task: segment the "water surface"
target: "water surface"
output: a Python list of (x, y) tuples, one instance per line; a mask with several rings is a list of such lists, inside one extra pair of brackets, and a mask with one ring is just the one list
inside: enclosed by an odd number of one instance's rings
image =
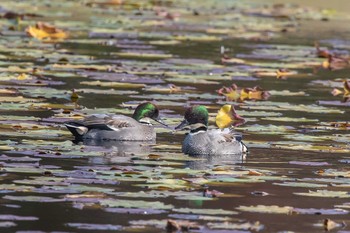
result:
[[(126, 1), (122, 4), (118, 1), (62, 1), (55, 3), (48, 1), (1, 1), (0, 71), (1, 151), (1, 203), (0, 226), (3, 232), (106, 232), (114, 230), (122, 232), (165, 232), (168, 218), (192, 232), (323, 232), (325, 218), (336, 222), (326, 225), (327, 229), (334, 228), (340, 232), (349, 231), (349, 188), (348, 102), (344, 102), (343, 81), (348, 75), (349, 31), (344, 25), (348, 25), (348, 17), (344, 12), (350, 5), (345, 1), (337, 1), (335, 5), (300, 5), (274, 6), (253, 1), (243, 3), (227, 1)], [(215, 127), (215, 115), (223, 104), (233, 104), (239, 113), (247, 122), (235, 129), (242, 133), (250, 151), (247, 156), (191, 157), (181, 154), (181, 144), (185, 132), (176, 132), (157, 126), (157, 143), (76, 143), (61, 123), (93, 113), (118, 113), (130, 115), (137, 104), (144, 101), (151, 101), (158, 105), (168, 125), (174, 126), (180, 122), (186, 105), (202, 104), (208, 107), (210, 114), (210, 127)], [(47, 22), (69, 33), (67, 38), (57, 40), (32, 38), (25, 34), (25, 29), (39, 21)], [(228, 99), (218, 94), (217, 89), (237, 84), (239, 95), (242, 89), (258, 86), (271, 94), (268, 98), (259, 98), (251, 92), (249, 98)], [(313, 44), (317, 40), (321, 48), (343, 61), (326, 66), (327, 59), (319, 56)], [(72, 88), (80, 95), (76, 103), (71, 100)], [(220, 52), (224, 48), (226, 56), (236, 59), (223, 61)], [(343, 93), (335, 96), (330, 93), (335, 87)]]

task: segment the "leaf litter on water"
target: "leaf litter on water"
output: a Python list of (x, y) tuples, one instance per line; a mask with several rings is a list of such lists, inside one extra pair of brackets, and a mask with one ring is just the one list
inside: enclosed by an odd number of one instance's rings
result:
[[(17, 15), (9, 19), (3, 15), (0, 21), (2, 37), (0, 41), (1, 54), (0, 70), (5, 73), (0, 81), (3, 87), (0, 110), (16, 116), (2, 116), (2, 128), (15, 128), (2, 134), (6, 139), (1, 142), (4, 179), (13, 185), (2, 185), (4, 192), (11, 192), (5, 201), (56, 201), (45, 198), (48, 193), (62, 195), (57, 199), (70, 204), (83, 218), (84, 207), (94, 209), (97, 202), (106, 213), (121, 214), (129, 213), (141, 214), (147, 211), (154, 214), (156, 220), (130, 220), (130, 224), (141, 230), (153, 225), (164, 230), (168, 221), (157, 215), (166, 213), (180, 220), (173, 223), (183, 228), (192, 224), (180, 221), (194, 216), (176, 211), (187, 207), (186, 203), (210, 199), (211, 208), (218, 203), (216, 199), (238, 197), (250, 193), (255, 184), (277, 182), (292, 186), (315, 185), (322, 185), (331, 182), (337, 185), (347, 185), (346, 180), (335, 180), (336, 176), (347, 176), (346, 171), (324, 171), (333, 178), (324, 182), (320, 180), (303, 180), (293, 183), (295, 173), (289, 175), (285, 166), (289, 167), (301, 164), (281, 163), (282, 168), (255, 169), (249, 161), (260, 160), (254, 149), (274, 147), (306, 151), (350, 151), (343, 144), (348, 137), (336, 137), (328, 131), (305, 133), (308, 129), (321, 126), (316, 121), (328, 122), (324, 116), (329, 116), (336, 120), (346, 112), (345, 104), (329, 106), (322, 100), (315, 102), (313, 88), (301, 89), (292, 85), (299, 81), (301, 86), (309, 82), (311, 87), (317, 87), (313, 80), (318, 74), (312, 72), (313, 67), (322, 73), (327, 69), (346, 70), (346, 43), (332, 42), (327, 51), (334, 56), (332, 61), (319, 56), (325, 48), (299, 45), (273, 44), (276, 38), (283, 38), (284, 31), (294, 33), (298, 28), (299, 19), (307, 19), (318, 24), (323, 17), (332, 18), (332, 14), (306, 7), (282, 4), (254, 7), (247, 3), (216, 3), (214, 8), (212, 2), (187, 2), (181, 8), (179, 2), (164, 3), (160, 8), (155, 2), (98, 1), (80, 2), (71, 1), (38, 3), (30, 0), (23, 2), (5, 1), (2, 5), (4, 11), (15, 11)], [(235, 129), (244, 134), (243, 139), (256, 144), (247, 160), (239, 160), (238, 166), (231, 157), (213, 161), (182, 157), (179, 134), (172, 135), (172, 144), (164, 141), (166, 130), (158, 130), (160, 142), (152, 147), (152, 153), (124, 155), (116, 155), (111, 148), (71, 143), (69, 133), (64, 128), (55, 126), (71, 118), (77, 119), (90, 113), (121, 113), (131, 115), (132, 110), (124, 107), (137, 105), (141, 100), (149, 99), (168, 109), (169, 122), (176, 124), (179, 120), (178, 109), (184, 105), (206, 103), (211, 111), (211, 123), (219, 104), (226, 104), (216, 96), (215, 90), (231, 84), (236, 77), (238, 85), (246, 87), (245, 79), (252, 83), (248, 87), (267, 82), (265, 88), (273, 79), (274, 85), (269, 101), (255, 98), (240, 104), (239, 114), (247, 119), (247, 124)], [(241, 219), (238, 223), (229, 216), (237, 211), (202, 208), (187, 208), (194, 212), (203, 211), (194, 220), (199, 222), (202, 231), (226, 230), (257, 231), (272, 224), (252, 222)], [(69, 32), (69, 38), (64, 38), (64, 43), (57, 41), (54, 35), (41, 37), (45, 42), (25, 36), (25, 28), (32, 27), (39, 20), (54, 33)], [(71, 219), (69, 229), (120, 230), (118, 222), (91, 223)], [(243, 190), (213, 198), (203, 197), (198, 189), (203, 184), (216, 186), (218, 190), (239, 186)], [(238, 45), (227, 52), (232, 57), (222, 63), (218, 50), (221, 44), (230, 44), (236, 38), (240, 38)], [(70, 103), (71, 88), (75, 88), (79, 96), (79, 107)], [(304, 105), (293, 101), (300, 97), (310, 100)], [(310, 213), (329, 213), (320, 209), (302, 211)], [(243, 93), (249, 97), (260, 90), (256, 89)], [(287, 161), (306, 161), (297, 157)], [(165, 199), (155, 200), (164, 192)], [(207, 46), (203, 53), (198, 45)], [(28, 195), (21, 200), (16, 194)], [(230, 165), (215, 167), (214, 163)], [(16, 141), (8, 145), (7, 138)], [(269, 161), (277, 160), (273, 153)], [(339, 147), (330, 147), (329, 141)], [(227, 223), (217, 222), (226, 219)], [(307, 122), (309, 126), (300, 126)], [(286, 170), (283, 176), (280, 170)], [(177, 85), (168, 87), (169, 83)], [(174, 154), (164, 154), (170, 151)]]

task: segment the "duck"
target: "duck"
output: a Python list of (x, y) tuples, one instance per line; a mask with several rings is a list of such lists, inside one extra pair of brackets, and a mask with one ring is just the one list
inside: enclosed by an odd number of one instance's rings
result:
[(205, 106), (198, 105), (187, 108), (184, 115), (184, 119), (179, 125), (175, 127), (175, 130), (180, 130), (186, 127), (190, 127), (190, 132), (186, 136), (182, 144), (182, 153), (189, 155), (217, 155), (240, 154), (246, 153), (248, 150), (246, 146), (242, 141), (242, 135), (236, 132), (232, 128), (216, 129), (208, 129), (208, 122), (209, 114), (207, 109)]
[(138, 105), (134, 111), (132, 117), (117, 114), (93, 114), (87, 116), (81, 120), (67, 122), (64, 124), (77, 140), (86, 140), (84, 139), (98, 140), (132, 141), (154, 141), (156, 138), (156, 133), (153, 125), (150, 120), (153, 120), (165, 126), (167, 126), (161, 119), (159, 116), (159, 111), (156, 105), (150, 102), (146, 102)]

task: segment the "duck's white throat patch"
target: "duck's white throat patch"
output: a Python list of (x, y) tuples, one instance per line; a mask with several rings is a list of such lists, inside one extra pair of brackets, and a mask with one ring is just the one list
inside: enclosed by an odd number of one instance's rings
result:
[(139, 122), (143, 124), (150, 125), (152, 125), (151, 120), (150, 122), (151, 118), (147, 117), (144, 118), (140, 119)]
[(207, 126), (201, 123), (197, 123), (195, 124), (191, 124), (190, 127), (191, 131), (190, 132), (191, 135), (195, 135), (201, 133), (203, 133), (207, 131)]

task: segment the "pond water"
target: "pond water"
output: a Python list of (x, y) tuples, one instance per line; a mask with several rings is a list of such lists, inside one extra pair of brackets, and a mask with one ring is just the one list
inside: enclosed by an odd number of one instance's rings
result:
[[(350, 87), (346, 81), (350, 69), (348, 16), (346, 12), (350, 5), (347, 1), (336, 0), (333, 5), (319, 5), (294, 1), (300, 5), (268, 3), (261, 4), (257, 1), (124, 1), (120, 0), (44, 1), (5, 1), (0, 2), (0, 130), (1, 201), (0, 232), (182, 232), (320, 232), (326, 230), (349, 232), (350, 186), (348, 116)], [(210, 128), (215, 128), (215, 115), (223, 104), (233, 104), (246, 123), (237, 127), (249, 149), (248, 155), (190, 157), (181, 153), (181, 144), (186, 132), (172, 130), (156, 125), (157, 141), (152, 143), (108, 142), (76, 142), (62, 123), (94, 113), (111, 113), (131, 115), (138, 103), (152, 100), (160, 109), (161, 115), (170, 126), (174, 127), (182, 120), (185, 107), (197, 104), (205, 105), (210, 111)], [(73, 88), (79, 98), (72, 98)]]

